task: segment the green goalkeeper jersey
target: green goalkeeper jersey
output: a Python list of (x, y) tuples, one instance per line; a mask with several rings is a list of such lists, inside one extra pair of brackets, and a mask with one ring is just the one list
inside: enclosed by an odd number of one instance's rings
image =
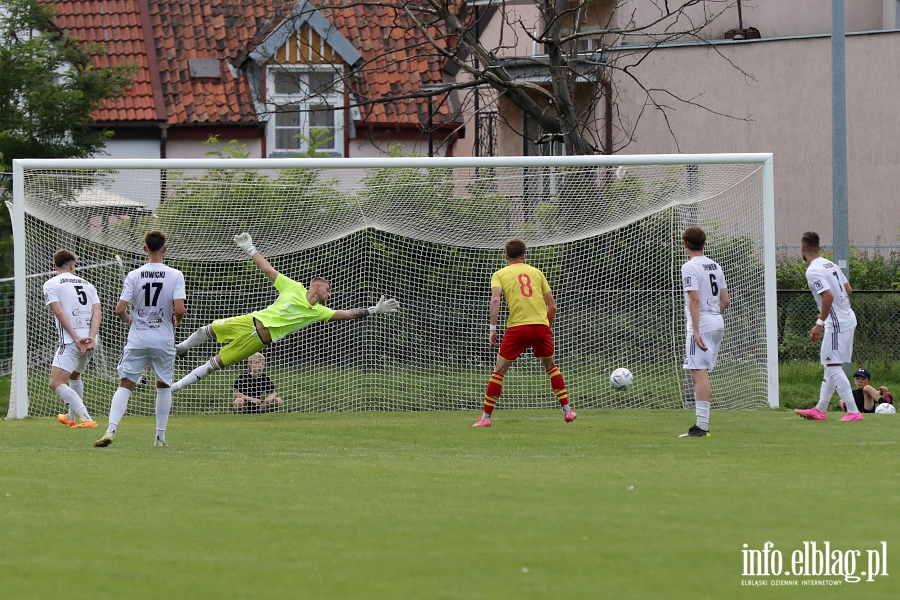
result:
[(306, 298), (307, 290), (301, 283), (294, 281), (279, 273), (274, 282), (274, 286), (279, 292), (279, 296), (273, 304), (262, 310), (252, 313), (269, 331), (273, 342), (282, 338), (297, 330), (319, 321), (325, 322), (329, 321), (336, 311), (320, 304), (311, 305)]

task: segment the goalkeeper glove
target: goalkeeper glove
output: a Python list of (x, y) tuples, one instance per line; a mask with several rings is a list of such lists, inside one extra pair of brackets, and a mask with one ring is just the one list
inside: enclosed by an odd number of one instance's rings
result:
[(376, 305), (368, 308), (369, 315), (372, 316), (379, 314), (390, 313), (397, 312), (400, 308), (400, 304), (395, 298), (387, 299), (383, 294)]
[(245, 233), (238, 234), (233, 237), (234, 241), (237, 245), (248, 253), (251, 258), (257, 253), (257, 250), (253, 244), (252, 239), (249, 233), (243, 232)]

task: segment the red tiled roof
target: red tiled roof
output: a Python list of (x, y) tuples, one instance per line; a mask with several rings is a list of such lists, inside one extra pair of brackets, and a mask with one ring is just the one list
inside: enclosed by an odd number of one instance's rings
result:
[(141, 23), (138, 0), (94, 0), (64, 1), (53, 2), (59, 14), (53, 19), (56, 26), (81, 40), (100, 43), (107, 49), (107, 55), (95, 57), (95, 65), (102, 67), (118, 64), (139, 64), (139, 69), (135, 76), (134, 82), (123, 98), (108, 103), (105, 108), (95, 111), (94, 118), (100, 122), (130, 121), (135, 122), (153, 122), (159, 120), (152, 89), (146, 49)]
[[(246, 73), (240, 73), (236, 80), (223, 61), (236, 58), (272, 16), (276, 9), (294, 4), (278, 0), (201, 0), (197, 1), (171, 0), (149, 0), (150, 12), (163, 91), (169, 109), (169, 123), (173, 125), (254, 124), (258, 121)], [(220, 79), (198, 79), (190, 77), (189, 62), (191, 58), (212, 58), (221, 60), (222, 73)]]
[[(425, 85), (442, 83), (442, 61), (433, 50), (428, 49), (421, 33), (406, 24), (402, 15), (398, 15), (392, 7), (372, 5), (354, 5), (330, 14), (328, 10), (320, 10), (347, 39), (351, 41), (362, 55), (361, 78), (350, 86), (364, 99), (375, 99), (388, 96), (400, 96), (417, 92)], [(368, 125), (426, 124), (428, 116), (428, 106), (426, 98), (406, 99), (384, 104), (373, 104), (362, 107), (363, 121)], [(433, 98), (434, 122), (450, 121), (449, 109), (442, 98)]]
[[(101, 43), (108, 49), (108, 56), (96, 58), (98, 65), (135, 61), (141, 66), (127, 96), (96, 112), (95, 117), (99, 122), (157, 121), (150, 64), (141, 23), (140, 2), (146, 1), (155, 45), (163, 110), (170, 125), (252, 125), (258, 122), (246, 71), (235, 80), (224, 61), (246, 54), (259, 39), (260, 30), (272, 28), (275, 11), (285, 14), (297, 4), (295, 0), (80, 0), (58, 0), (56, 24), (81, 39)], [(362, 97), (371, 99), (415, 92), (423, 85), (442, 82), (440, 59), (426, 49), (420, 52), (421, 34), (403, 24), (389, 7), (357, 6), (320, 11), (362, 55), (362, 76), (350, 86)], [(373, 126), (420, 125), (427, 121), (427, 99), (412, 99), (362, 106), (363, 122)], [(209, 58), (221, 60), (221, 77), (199, 79), (190, 77), (189, 62), (193, 58)], [(449, 121), (449, 112), (445, 103), (434, 100), (435, 122)]]

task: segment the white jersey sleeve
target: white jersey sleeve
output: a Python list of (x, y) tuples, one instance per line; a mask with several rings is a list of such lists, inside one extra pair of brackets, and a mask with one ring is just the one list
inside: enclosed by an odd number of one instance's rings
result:
[(174, 310), (174, 300), (186, 298), (183, 273), (162, 263), (148, 263), (127, 275), (120, 299), (132, 305), (132, 322), (129, 330), (126, 348), (169, 348), (175, 345), (175, 333), (173, 320)]
[(714, 261), (704, 256), (694, 257), (682, 266), (681, 271), (685, 303), (686, 326), (688, 331), (694, 330), (690, 310), (689, 291), (698, 291), (700, 303), (700, 319), (699, 328), (700, 333), (724, 329), (724, 320), (721, 314), (720, 305), (720, 299), (721, 291), (727, 289), (727, 282), (720, 265)]
[[(90, 332), (94, 305), (100, 304), (99, 297), (95, 288), (91, 283), (79, 276), (66, 272), (58, 275), (45, 282), (42, 288), (45, 304), (49, 305), (58, 301), (63, 313), (67, 316), (72, 327), (80, 337), (86, 337)], [(73, 339), (54, 315), (59, 335), (59, 343), (63, 345), (73, 343)]]
[(806, 271), (807, 282), (820, 311), (822, 307), (822, 295), (827, 291), (832, 292), (833, 300), (830, 312), (825, 321), (825, 330), (838, 332), (848, 330), (856, 326), (857, 322), (855, 314), (851, 307), (849, 297), (846, 291), (845, 285), (848, 281), (842, 270), (835, 264), (821, 256), (811, 261)]

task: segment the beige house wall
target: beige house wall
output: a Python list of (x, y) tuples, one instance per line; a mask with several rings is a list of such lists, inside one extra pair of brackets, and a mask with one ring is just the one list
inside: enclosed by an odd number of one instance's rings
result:
[[(713, 111), (734, 117), (730, 118), (669, 100), (674, 109), (668, 114), (675, 138), (658, 112), (648, 108), (637, 121), (647, 97), (632, 83), (620, 77), (616, 84), (616, 108), (627, 122), (637, 123), (633, 142), (619, 153), (649, 153), (774, 152), (777, 242), (796, 244), (803, 230), (818, 230), (827, 244), (832, 241), (831, 84), (831, 0), (742, 0), (744, 27), (757, 27), (764, 37), (761, 41), (717, 42), (715, 46), (684, 45), (656, 48), (635, 72), (646, 84), (697, 100)], [(845, 4), (846, 31), (871, 31), (846, 36), (850, 238), (856, 244), (900, 242), (900, 144), (897, 140), (900, 87), (900, 32), (894, 27), (900, 12), (899, 0), (853, 0)], [(505, 98), (494, 104), (501, 116), (498, 155), (522, 155), (521, 111)], [(507, 28), (502, 30), (502, 16), (496, 14), (484, 31), (485, 46), (499, 45), (501, 30), (506, 42), (517, 40), (503, 55), (531, 56), (533, 48)], [(726, 12), (704, 32), (712, 39), (720, 39), (726, 30), (738, 26), (735, 1), (706, 3)], [(624, 0), (616, 15), (635, 15), (635, 22), (647, 22), (654, 5), (645, 0)], [(528, 3), (509, 3), (523, 23), (537, 25), (537, 11)], [(466, 139), (458, 141), (455, 155), (474, 155), (474, 122), (468, 122)], [(617, 146), (627, 139), (617, 131)], [(626, 46), (621, 52), (633, 52), (636, 48)]]
[[(706, 46), (684, 46), (656, 49), (636, 73), (646, 81), (685, 97), (695, 97), (711, 110), (746, 119), (737, 120), (715, 115), (698, 107), (677, 104), (668, 117), (675, 135), (674, 140), (658, 111), (646, 110), (636, 129), (633, 143), (622, 153), (774, 152), (777, 243), (797, 243), (803, 230), (818, 230), (826, 244), (832, 241), (832, 217), (831, 42), (829, 37), (717, 44), (717, 51), (751, 75), (755, 81), (739, 72)], [(897, 100), (900, 96), (900, 32), (846, 36), (849, 205), (850, 242), (864, 244), (894, 241), (900, 221), (900, 144), (898, 140)], [(622, 115), (633, 122), (644, 97), (635, 86), (624, 80), (618, 82), (617, 106)]]
[[(481, 38), (488, 50), (493, 51), (495, 55), (503, 57), (518, 56), (529, 56), (533, 54), (534, 48), (533, 40), (528, 34), (534, 31), (538, 24), (539, 11), (531, 4), (507, 4), (506, 10), (505, 20), (501, 10), (497, 10), (490, 19), (481, 19)], [(482, 14), (486, 14), (486, 7), (480, 7)]]
[[(741, 0), (743, 27), (756, 27), (764, 38), (805, 35), (827, 34), (831, 32), (831, 0)], [(698, 24), (715, 17), (711, 23), (702, 29), (701, 36), (705, 39), (722, 39), (726, 31), (740, 26), (736, 0), (709, 0), (687, 8), (678, 26), (670, 30), (683, 31), (689, 27), (688, 23)], [(897, 0), (846, 0), (845, 5), (845, 32), (875, 31), (894, 28), (894, 16)], [(658, 3), (641, 0), (622, 0), (616, 12), (618, 25), (624, 26), (629, 22), (644, 26), (662, 17)], [(650, 29), (646, 32), (660, 34), (673, 22), (669, 19)], [(671, 9), (684, 4), (686, 0), (670, 0), (669, 5)], [(628, 41), (640, 42), (646, 39), (636, 35)]]

